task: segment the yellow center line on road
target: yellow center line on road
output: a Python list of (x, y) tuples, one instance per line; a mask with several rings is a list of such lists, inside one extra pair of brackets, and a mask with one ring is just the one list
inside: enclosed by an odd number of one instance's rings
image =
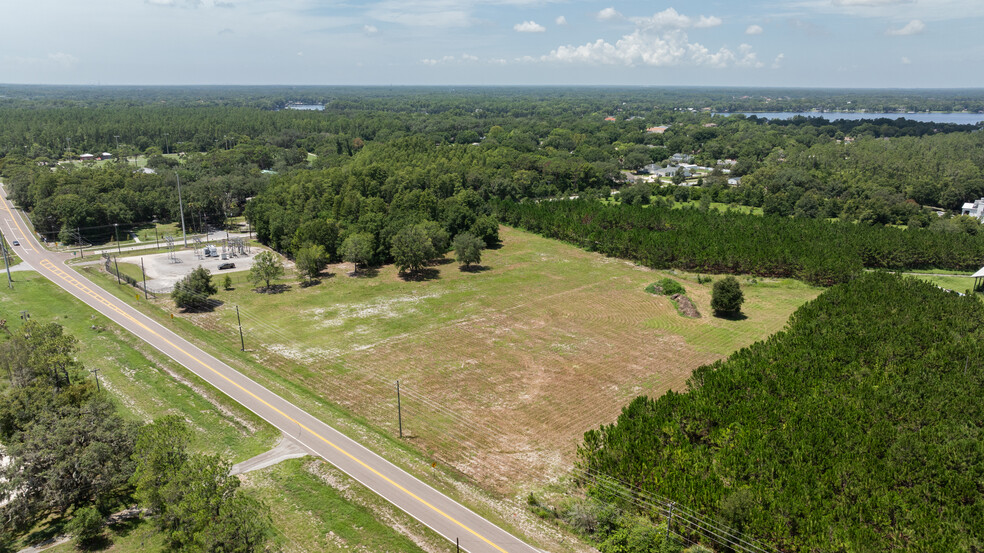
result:
[[(507, 553), (504, 549), (477, 532), (383, 474), (360, 459), (269, 403), (227, 376), (172, 342), (167, 338), (123, 310), (45, 258), (39, 263), (53, 275), (76, 288), (108, 308), (152, 334), (186, 356), (286, 419), (290, 421), (383, 480), (406, 494), (502, 553)], [(23, 232), (18, 221), (5, 201), (3, 201), (3, 206), (19, 229)]]
[(334, 443), (269, 403), (227, 376), (183, 349), (107, 300), (47, 260), (42, 260), (41, 265), (57, 276), (142, 328), (151, 333), (175, 349), (188, 357), (248, 395), (317, 438), (393, 486), (501, 552), (506, 553), (506, 551), (477, 532), (397, 483)]

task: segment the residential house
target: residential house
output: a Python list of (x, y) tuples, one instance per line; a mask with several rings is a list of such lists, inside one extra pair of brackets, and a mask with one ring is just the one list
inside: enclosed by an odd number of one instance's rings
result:
[(984, 197), (971, 203), (964, 203), (961, 212), (962, 215), (968, 215), (984, 221)]

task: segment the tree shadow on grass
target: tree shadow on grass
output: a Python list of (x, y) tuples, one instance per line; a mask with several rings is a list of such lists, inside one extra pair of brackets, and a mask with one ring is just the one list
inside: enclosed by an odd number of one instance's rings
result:
[(474, 265), (463, 265), (459, 267), (459, 271), (463, 272), (474, 273), (479, 273), (487, 271), (492, 268), (488, 266), (480, 265), (472, 264)]
[(121, 537), (126, 537), (141, 525), (144, 519), (137, 517), (117, 522), (111, 525), (113, 533)]
[(102, 551), (108, 549), (113, 545), (113, 540), (104, 534), (85, 540), (81, 545), (80, 551)]
[(376, 267), (369, 267), (367, 268), (362, 268), (356, 271), (348, 273), (348, 276), (358, 278), (373, 278), (379, 275), (379, 269)]
[(65, 527), (68, 521), (64, 516), (57, 516), (51, 519), (43, 526), (31, 532), (24, 537), (24, 543), (34, 546), (44, 545), (53, 541), (65, 533)]
[(221, 307), (225, 303), (224, 301), (209, 298), (207, 303), (188, 307), (186, 307), (181, 311), (184, 313), (207, 313), (212, 312), (219, 307)]
[(278, 294), (286, 292), (290, 290), (292, 286), (285, 284), (273, 284), (268, 287), (262, 287), (254, 288), (254, 291), (258, 293), (274, 294)]
[(440, 258), (429, 261), (429, 265), (435, 266), (446, 265), (454, 262), (454, 259), (446, 256), (443, 256)]
[(715, 312), (714, 315), (717, 319), (718, 318), (731, 321), (740, 321), (748, 319), (747, 315), (741, 312)]
[(400, 276), (404, 281), (426, 281), (438, 279), (440, 278), (440, 273), (437, 269), (431, 268), (424, 268), (417, 271), (405, 273), (401, 273)]

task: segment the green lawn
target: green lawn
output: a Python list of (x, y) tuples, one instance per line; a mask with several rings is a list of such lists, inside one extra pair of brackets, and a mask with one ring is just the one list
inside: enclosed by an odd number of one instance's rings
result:
[(156, 302), (165, 323), (221, 346), (240, 359), (235, 305), (239, 305), (251, 363), (262, 365), (256, 378), (269, 379), (275, 389), (286, 386), (308, 398), (297, 400), (317, 412), (331, 413), (315, 398), (325, 398), (389, 436), (397, 434), (395, 381), (400, 379), (403, 390), (404, 429), (420, 452), (446, 463), (489, 488), (507, 494), (566, 470), (583, 431), (614, 419), (623, 405), (639, 394), (659, 395), (669, 389), (682, 390), (692, 370), (781, 330), (791, 312), (821, 291), (793, 280), (746, 282), (746, 319), (727, 320), (710, 317), (710, 284), (696, 285), (696, 275), (677, 275), (705, 317), (690, 320), (679, 316), (669, 299), (645, 294), (645, 285), (671, 273), (651, 271), (514, 229), (502, 228), (503, 248), (484, 251), (483, 270), (466, 273), (450, 262), (433, 266), (429, 280), (405, 281), (389, 266), (374, 270), (375, 275), (349, 276), (351, 265), (334, 266), (317, 285), (305, 287), (290, 276), (280, 282), (289, 289), (277, 294), (258, 293), (237, 274), (233, 291), (220, 290), (217, 299), (224, 303), (213, 313), (168, 316), (173, 310), (166, 297)]

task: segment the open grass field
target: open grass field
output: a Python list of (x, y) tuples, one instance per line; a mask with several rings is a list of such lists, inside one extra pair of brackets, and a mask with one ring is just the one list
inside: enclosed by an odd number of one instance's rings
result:
[[(795, 281), (746, 281), (745, 319), (728, 321), (710, 316), (710, 284), (697, 285), (695, 275), (677, 275), (704, 316), (694, 320), (682, 318), (668, 299), (645, 293), (646, 285), (672, 273), (655, 272), (514, 229), (502, 229), (503, 247), (484, 252), (481, 271), (464, 272), (451, 262), (434, 266), (430, 280), (406, 282), (388, 265), (369, 275), (350, 277), (351, 265), (338, 265), (316, 285), (305, 287), (287, 279), (287, 290), (276, 294), (258, 293), (246, 285), (216, 296), (223, 304), (212, 313), (182, 314), (204, 329), (238, 341), (235, 305), (239, 305), (248, 349), (255, 359), (296, 385), (304, 387), (390, 433), (398, 433), (395, 382), (400, 379), (404, 434), (419, 448), (489, 488), (506, 493), (564, 474), (584, 431), (614, 420), (624, 404), (639, 394), (656, 395), (683, 388), (692, 370), (779, 331), (797, 307), (821, 291)], [(165, 298), (158, 305), (171, 310)]]
[[(245, 409), (221, 395), (164, 356), (119, 329), (110, 322), (33, 271), (16, 274), (14, 290), (0, 293), (0, 318), (7, 319), (12, 332), (20, 326), (19, 312), (26, 309), (37, 322), (57, 322), (79, 340), (78, 359), (89, 369), (96, 369), (101, 386), (116, 400), (124, 416), (137, 421), (148, 421), (167, 414), (181, 415), (193, 430), (192, 450), (219, 454), (236, 463), (269, 449), (278, 439), (280, 433)], [(305, 457), (241, 476), (245, 490), (268, 503), (277, 530), (276, 541), (282, 552), (352, 551), (411, 552), (436, 551), (446, 545), (438, 536), (323, 462)], [(163, 550), (161, 538), (148, 521), (127, 524), (107, 530), (108, 539), (99, 550), (121, 553)], [(41, 524), (21, 540), (22, 547), (61, 533), (67, 519)], [(48, 551), (75, 551), (74, 545), (66, 543)]]

